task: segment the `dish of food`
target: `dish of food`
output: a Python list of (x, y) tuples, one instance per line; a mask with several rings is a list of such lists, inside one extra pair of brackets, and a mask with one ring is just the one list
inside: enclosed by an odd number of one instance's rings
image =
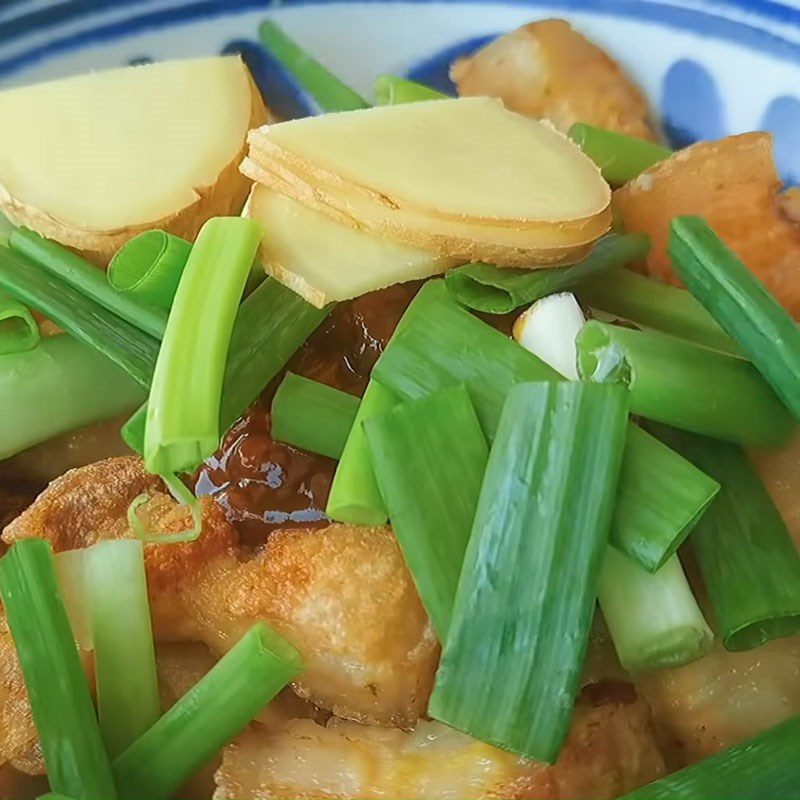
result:
[[(448, 56), (449, 86), (380, 73), (369, 95), (344, 82), (269, 17), (241, 54), (166, 58), (0, 91), (0, 208), (6, 221), (0, 258), (0, 799), (260, 800), (267, 798), (519, 800), (800, 798), (800, 486), (799, 194), (779, 174), (770, 134), (756, 129), (676, 148), (612, 44), (601, 46), (569, 19), (535, 16), (524, 25)], [(317, 112), (293, 117), (264, 82), (270, 63)]]

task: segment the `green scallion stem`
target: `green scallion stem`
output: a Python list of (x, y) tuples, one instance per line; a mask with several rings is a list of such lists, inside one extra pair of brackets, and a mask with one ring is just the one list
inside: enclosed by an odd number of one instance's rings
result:
[(303, 670), (299, 655), (289, 643), (264, 624), (260, 623), (252, 627), (229, 652), (143, 735), (114, 761), (114, 773), (122, 798), (133, 800), (165, 800), (216, 752), (238, 734), (269, 702), (275, 695)]
[[(332, 306), (321, 309), (312, 306), (291, 290), (273, 279), (267, 279), (251, 293), (239, 308), (231, 337), (223, 384), (220, 414), (220, 432), (227, 431), (283, 367), (302, 344), (330, 313)], [(143, 454), (147, 407), (143, 405), (122, 428), (122, 437), (131, 449), (139, 454)]]
[(654, 429), (658, 436), (681, 452), (720, 483), (722, 488), (718, 497), (697, 525), (690, 539), (716, 619), (718, 630), (728, 651), (752, 649), (774, 638), (800, 633), (800, 557), (780, 514), (741, 448), (733, 445), (658, 426)]
[(118, 316), (55, 274), (47, 271), (25, 256), (8, 248), (0, 247), (0, 286), (26, 305), (40, 312), (76, 338), (114, 361), (144, 388), (149, 388), (159, 349), (159, 341)]
[(325, 514), (332, 520), (358, 525), (378, 526), (386, 524), (388, 514), (373, 469), (370, 450), (362, 425), (366, 420), (383, 415), (397, 403), (397, 399), (393, 393), (372, 379), (368, 385), (358, 409), (354, 422), (350, 431), (332, 482)]
[(190, 472), (218, 448), (220, 440), (220, 409), (223, 379), (233, 326), (246, 280), (262, 235), (260, 225), (249, 218), (213, 218), (204, 224), (193, 247), (177, 291), (153, 377), (146, 422), (144, 456), (148, 471), (158, 474)]
[(128, 374), (101, 353), (66, 335), (44, 338), (35, 349), (25, 352), (0, 356), (0, 438), (0, 460), (60, 434), (125, 413), (142, 402), (145, 393)]
[(796, 323), (760, 281), (716, 235), (704, 220), (697, 217), (680, 217), (673, 220), (670, 227), (669, 253), (674, 269), (689, 290), (728, 334), (736, 341), (796, 419), (800, 419), (800, 331)]
[(305, 92), (311, 96), (322, 112), (336, 112), (370, 107), (367, 101), (333, 75), (329, 70), (312, 57), (292, 39), (274, 21), (266, 20), (259, 28), (259, 37), (262, 47), (285, 68)]
[(633, 673), (676, 667), (698, 659), (710, 650), (714, 637), (695, 599), (677, 555), (672, 555), (657, 572), (651, 574), (613, 547), (609, 547), (606, 552), (598, 587), (598, 599), (622, 667)]
[(664, 160), (672, 154), (669, 149), (646, 140), (576, 122), (570, 129), (568, 135), (600, 169), (605, 179), (613, 185), (621, 185), (636, 177), (642, 172), (659, 162)]
[(614, 269), (596, 278), (589, 278), (577, 288), (576, 293), (583, 305), (609, 313), (619, 318), (627, 320), (645, 328), (657, 330), (703, 346), (733, 355), (741, 355), (742, 351), (692, 295), (685, 290), (663, 284), (626, 269)]
[(638, 234), (612, 234), (601, 239), (583, 260), (569, 267), (551, 269), (525, 270), (502, 268), (482, 263), (475, 263), (447, 271), (445, 281), (448, 291), (463, 305), (486, 313), (505, 314), (550, 294), (571, 289), (593, 279), (601, 284), (612, 269), (644, 258), (649, 250), (649, 236)]
[(170, 309), (192, 247), (188, 241), (161, 230), (150, 230), (142, 233), (131, 239), (118, 250), (109, 263), (107, 275), (110, 286), (119, 293), (161, 309)]
[(94, 647), (88, 595), (87, 562), (86, 555), (89, 551), (86, 547), (57, 553), (54, 557), (54, 564), (60, 592), (74, 636), (80, 648), (90, 652)]
[(800, 746), (800, 716), (796, 716), (728, 750), (708, 758), (626, 795), (621, 800), (716, 800), (764, 800), (768, 798), (797, 798), (800, 784), (800, 760), (797, 756)]
[(82, 800), (115, 799), (116, 793), (110, 767), (95, 716), (94, 708), (65, 609), (60, 597), (49, 544), (40, 538), (18, 541), (0, 562), (0, 594), (25, 681), (50, 785), (54, 791)]
[(4, 291), (0, 291), (0, 355), (4, 355), (27, 351), (36, 347), (41, 338), (39, 327), (28, 309), (14, 297)]
[(467, 390), (462, 386), (441, 391), (425, 399), (402, 404), (383, 415), (365, 421), (364, 426), (378, 483), (395, 533), (426, 610), (441, 642), (447, 640), (460, 572), (471, 530), (488, 456), (488, 448)]
[(87, 551), (86, 574), (94, 644), (97, 697), (100, 727), (108, 754), (112, 758), (118, 755), (154, 724), (161, 714), (152, 631), (145, 573), (142, 542), (134, 540), (115, 540), (97, 543)]
[(309, 451), (336, 459), (340, 458), (357, 413), (360, 402), (359, 398), (326, 385), (288, 372), (285, 376), (274, 396), (271, 409), (271, 432), (274, 439)]
[(195, 541), (202, 531), (202, 504), (182, 482), (176, 474), (159, 476), (169, 489), (174, 499), (180, 504), (190, 509), (192, 518), (192, 527), (184, 530), (166, 534), (155, 533), (148, 530), (143, 523), (138, 514), (138, 508), (147, 503), (149, 498), (147, 494), (138, 495), (130, 504), (127, 511), (127, 518), (130, 529), (141, 542), (165, 545)]
[(10, 248), (28, 258), (39, 266), (122, 319), (155, 338), (161, 340), (166, 326), (167, 314), (160, 308), (141, 302), (144, 298), (125, 296), (111, 286), (104, 272), (61, 245), (49, 240), (26, 228), (18, 228), (9, 237)]
[(607, 544), (627, 426), (627, 391), (621, 386), (578, 383), (550, 383), (518, 386), (509, 392), (487, 467), (456, 598), (452, 622), (429, 707), (430, 716), (480, 739), (536, 760), (554, 762), (568, 730), (594, 612), (598, 578)]
[(786, 442), (794, 427), (792, 418), (752, 364), (741, 359), (700, 347), (664, 334), (640, 331), (593, 321), (585, 325), (578, 337), (578, 367), (581, 378), (595, 381), (618, 380), (627, 384), (631, 391), (631, 411), (646, 418), (702, 434), (741, 443), (770, 446)]
[(375, 81), (374, 87), (375, 105), (380, 106), (405, 104), (432, 100), (445, 99), (449, 96), (425, 85), (406, 79), (391, 75), (381, 75)]

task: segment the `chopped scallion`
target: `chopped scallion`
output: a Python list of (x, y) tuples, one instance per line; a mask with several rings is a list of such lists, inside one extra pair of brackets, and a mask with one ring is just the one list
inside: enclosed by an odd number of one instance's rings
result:
[(670, 227), (669, 253), (674, 269), (690, 291), (720, 325), (740, 346), (796, 419), (800, 419), (800, 331), (796, 323), (759, 280), (717, 236), (703, 219), (696, 217), (680, 217), (673, 220)]
[(601, 239), (584, 259), (569, 267), (549, 269), (527, 270), (502, 268), (482, 263), (475, 263), (449, 270), (445, 276), (446, 288), (462, 304), (479, 311), (495, 314), (503, 314), (550, 294), (570, 289), (594, 278), (602, 282), (609, 271), (645, 257), (650, 247), (649, 238), (643, 234), (611, 234)]
[(764, 446), (777, 445), (787, 440), (794, 427), (792, 418), (752, 364), (747, 361), (691, 344), (661, 333), (640, 331), (593, 321), (585, 325), (578, 338), (578, 367), (581, 378), (594, 381), (617, 380), (628, 385), (631, 391), (631, 411), (646, 418), (698, 433), (731, 441)]
[(27, 307), (11, 295), (0, 290), (0, 355), (4, 355), (27, 351), (36, 347), (41, 338), (39, 327)]
[(87, 547), (57, 553), (54, 557), (54, 564), (60, 592), (74, 636), (80, 648), (89, 652), (94, 648), (89, 606), (86, 561)]
[(271, 432), (274, 440), (336, 459), (340, 458), (357, 413), (360, 402), (358, 398), (324, 384), (288, 372), (285, 376), (274, 396), (271, 409)]
[(300, 656), (290, 644), (262, 622), (251, 628), (229, 652), (146, 732), (114, 761), (114, 772), (121, 797), (127, 800), (166, 800), (216, 752), (237, 735), (269, 702), (282, 689), (302, 671)]
[(127, 511), (127, 518), (130, 529), (138, 539), (144, 542), (164, 545), (195, 541), (202, 532), (202, 504), (182, 482), (176, 474), (168, 474), (159, 476), (169, 489), (173, 497), (177, 502), (190, 510), (192, 518), (192, 527), (185, 530), (167, 534), (154, 533), (146, 529), (138, 514), (138, 509), (148, 501), (148, 494), (138, 495), (131, 503)]
[(441, 641), (446, 642), (460, 572), (472, 525), (488, 456), (488, 448), (467, 390), (463, 386), (444, 390), (427, 398), (399, 405), (385, 414), (365, 421), (364, 427), (377, 480), (395, 533), (426, 610)]
[(636, 177), (642, 172), (659, 162), (664, 160), (672, 154), (669, 149), (643, 139), (581, 123), (575, 123), (567, 134), (600, 169), (605, 179), (613, 185), (621, 185)]
[(232, 331), (243, 289), (262, 236), (261, 227), (251, 219), (218, 217), (205, 222), (192, 249), (176, 294), (152, 382), (145, 432), (144, 457), (147, 470), (160, 475), (191, 471), (216, 450), (220, 441), (220, 411), (223, 380)]
[(98, 726), (91, 697), (64, 606), (60, 596), (49, 544), (42, 539), (25, 539), (16, 543), (0, 561), (0, 594), (24, 678), (50, 785), (53, 790), (81, 800), (101, 799), (114, 800), (116, 793), (109, 763)]
[(121, 247), (110, 261), (107, 274), (109, 284), (119, 293), (126, 294), (140, 301), (162, 309), (170, 309), (192, 246), (188, 241), (161, 230), (150, 230), (137, 235)]
[(432, 88), (410, 80), (391, 75), (381, 75), (375, 80), (374, 89), (375, 102), (376, 106), (395, 105), (432, 100), (445, 99), (449, 96)]
[(122, 295), (111, 286), (104, 272), (60, 244), (49, 240), (26, 228), (18, 228), (10, 235), (9, 242), (11, 249), (25, 256), (42, 268), (100, 305), (141, 330), (160, 340), (166, 327), (167, 316), (164, 310), (142, 302), (139, 298)]
[(482, 740), (538, 760), (554, 762), (567, 733), (594, 612), (599, 574), (607, 544), (627, 426), (627, 391), (622, 386), (576, 383), (522, 384), (509, 392), (486, 471), (454, 607), (453, 619), (429, 707), (430, 716)]

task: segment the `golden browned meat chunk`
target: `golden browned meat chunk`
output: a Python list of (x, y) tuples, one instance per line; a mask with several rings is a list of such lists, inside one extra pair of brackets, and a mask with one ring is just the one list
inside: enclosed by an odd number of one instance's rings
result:
[[(322, 530), (277, 531), (256, 558), (241, 559), (235, 532), (212, 501), (203, 502), (203, 531), (197, 542), (175, 545), (146, 545), (145, 559), (155, 635), (159, 641), (201, 641), (219, 656), (229, 649), (252, 624), (263, 620), (285, 635), (299, 648), (307, 669), (294, 685), (299, 696), (349, 719), (380, 724), (413, 725), (426, 707), (438, 658), (438, 644), (391, 531), (332, 525)], [(100, 539), (131, 536), (125, 515), (129, 502), (147, 488), (153, 493), (143, 515), (151, 528), (164, 534), (189, 526), (188, 512), (160, 491), (160, 480), (144, 473), (140, 460), (132, 458), (111, 459), (70, 473), (54, 482), (27, 511), (6, 528), (3, 538), (8, 543), (29, 536), (48, 538), (56, 551), (86, 546)]]
[(558, 19), (548, 19), (526, 25), (495, 40), (471, 56), (453, 62), (450, 73), (460, 95), (484, 95), (500, 97), (508, 108), (529, 116), (549, 119), (565, 133), (573, 123), (582, 122), (650, 140), (656, 139), (648, 120), (648, 109), (642, 93), (606, 53), (572, 28), (568, 22)]
[(732, 746), (800, 712), (800, 636), (773, 641), (756, 649), (742, 652), (728, 652), (718, 643), (709, 655), (683, 667), (652, 673), (637, 680), (637, 690), (650, 702), (666, 756), (672, 768), (684, 766)]
[(16, 770), (10, 765), (0, 765), (0, 799), (5, 800), (26, 800), (43, 795), (48, 791), (48, 784), (45, 776), (32, 776)]
[(480, 798), (612, 798), (661, 776), (665, 770), (652, 730), (648, 710), (629, 685), (597, 685), (584, 692), (577, 705), (570, 733), (557, 763), (553, 766), (531, 762), (477, 741), (440, 723), (421, 720), (411, 732), (333, 720), (325, 728), (308, 720), (293, 720), (282, 732), (270, 732), (256, 724), (225, 749), (222, 767), (217, 774), (216, 800), (261, 800), (292, 797), (298, 800), (391, 798), (443, 800), (468, 800)]
[(29, 756), (31, 748), (37, 740), (23, 677), (11, 636), (7, 626), (5, 614), (0, 606), (0, 764)]
[(800, 209), (794, 193), (780, 195), (781, 184), (773, 161), (771, 137), (765, 133), (749, 133), (708, 142), (701, 142), (678, 152), (640, 175), (615, 193), (614, 202), (628, 232), (640, 231), (650, 235), (653, 245), (645, 264), (647, 272), (658, 279), (680, 285), (672, 270), (667, 252), (669, 221), (679, 215), (700, 215), (766, 286), (795, 319), (800, 319)]

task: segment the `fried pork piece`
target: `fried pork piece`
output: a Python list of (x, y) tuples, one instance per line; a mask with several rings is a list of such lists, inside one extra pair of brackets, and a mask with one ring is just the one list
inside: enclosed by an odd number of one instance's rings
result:
[(0, 765), (0, 799), (5, 800), (26, 800), (43, 795), (48, 791), (48, 782), (44, 776), (32, 776), (18, 771), (6, 763), (6, 765)]
[[(425, 709), (438, 659), (438, 644), (392, 533), (387, 530), (334, 525), (321, 530), (278, 531), (259, 555), (249, 561), (240, 559), (235, 532), (212, 501), (204, 501), (202, 534), (196, 542), (169, 546), (146, 545), (145, 559), (155, 636), (158, 641), (201, 641), (219, 656), (230, 648), (253, 623), (265, 621), (291, 640), (300, 650), (306, 669), (294, 685), (298, 695), (340, 716), (364, 722), (411, 727)], [(189, 513), (159, 491), (159, 479), (146, 475), (138, 458), (118, 458), (74, 471), (55, 481), (26, 512), (6, 528), (3, 538), (9, 544), (20, 538), (38, 536), (48, 539), (56, 551), (89, 545), (100, 539), (130, 537), (125, 515), (129, 502), (148, 488), (154, 494), (142, 513), (147, 524), (158, 533), (174, 532), (190, 525)]]
[(681, 285), (671, 268), (667, 250), (669, 222), (675, 216), (691, 214), (703, 216), (712, 228), (766, 286), (795, 319), (800, 319), (800, 203), (795, 192), (780, 194), (781, 184), (773, 161), (771, 136), (766, 133), (750, 133), (692, 145), (646, 171), (615, 193), (614, 203), (628, 232), (640, 231), (650, 235), (653, 245), (645, 264), (648, 274), (675, 285)]
[(671, 768), (679, 768), (735, 745), (763, 731), (800, 712), (800, 636), (776, 640), (756, 649), (742, 652), (728, 652), (718, 643), (709, 655), (683, 667), (655, 672), (637, 679), (637, 689), (651, 705), (664, 752)]
[(584, 691), (578, 702), (570, 732), (557, 764), (552, 766), (531, 762), (483, 743), (442, 724), (421, 720), (411, 732), (333, 720), (325, 728), (308, 720), (294, 720), (280, 733), (272, 733), (255, 724), (224, 750), (223, 764), (216, 777), (218, 787), (214, 800), (261, 800), (290, 797), (298, 800), (391, 798), (445, 800), (470, 800), (474, 798), (538, 798), (612, 798), (661, 776), (665, 769), (651, 727), (649, 711), (629, 685), (605, 683)]
[(450, 74), (461, 96), (485, 95), (499, 97), (509, 109), (533, 117), (549, 119), (565, 133), (573, 123), (582, 122), (654, 141), (655, 136), (648, 122), (648, 109), (642, 93), (606, 53), (577, 32), (564, 20), (550, 19), (529, 24), (498, 38), (471, 56), (453, 62)]

